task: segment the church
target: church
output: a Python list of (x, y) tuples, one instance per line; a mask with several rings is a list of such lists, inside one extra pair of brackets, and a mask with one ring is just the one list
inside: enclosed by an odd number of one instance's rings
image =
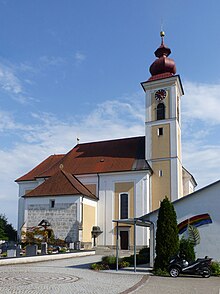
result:
[[(166, 195), (172, 202), (195, 191), (196, 183), (195, 178), (182, 166), (181, 143), (181, 98), (184, 93), (180, 77), (176, 72), (176, 66), (174, 60), (169, 57), (171, 50), (164, 44), (164, 32), (161, 32), (161, 43), (155, 52), (156, 59), (150, 66), (150, 77), (145, 81), (141, 83), (145, 97), (145, 134), (140, 137), (131, 137), (97, 142), (79, 143), (66, 154), (51, 155), (30, 171), (16, 180), (19, 186), (18, 225), (18, 231), (21, 237), (21, 232), (38, 225), (42, 220), (47, 220), (50, 224), (56, 238), (72, 242), (80, 241), (82, 247), (89, 248), (95, 246), (116, 247), (116, 224), (111, 220), (116, 220), (141, 217), (157, 209)], [(120, 224), (119, 229), (119, 249), (131, 249), (134, 243), (133, 227), (128, 224)], [(136, 244), (140, 247), (149, 245), (149, 231), (138, 226), (136, 236)], [(98, 228), (100, 234), (94, 242), (92, 231)]]

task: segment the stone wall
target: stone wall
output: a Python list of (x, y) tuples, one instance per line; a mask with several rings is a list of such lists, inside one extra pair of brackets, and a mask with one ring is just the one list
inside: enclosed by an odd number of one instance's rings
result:
[(44, 219), (48, 220), (51, 225), (51, 229), (53, 229), (55, 237), (64, 240), (67, 236), (71, 238), (73, 242), (78, 240), (78, 232), (77, 211), (77, 203), (72, 204), (64, 203), (58, 203), (54, 208), (50, 208), (50, 204), (34, 204), (28, 205), (28, 218), (26, 223), (27, 227), (31, 227), (36, 226)]

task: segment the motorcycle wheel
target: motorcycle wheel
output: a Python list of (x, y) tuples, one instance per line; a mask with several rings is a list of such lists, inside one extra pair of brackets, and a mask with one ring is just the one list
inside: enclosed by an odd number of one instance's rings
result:
[(171, 277), (175, 278), (179, 276), (180, 270), (176, 267), (172, 267), (171, 269), (170, 267), (169, 273)]
[(206, 267), (202, 269), (202, 277), (207, 278), (209, 278), (211, 274), (211, 272), (209, 268), (207, 267)]

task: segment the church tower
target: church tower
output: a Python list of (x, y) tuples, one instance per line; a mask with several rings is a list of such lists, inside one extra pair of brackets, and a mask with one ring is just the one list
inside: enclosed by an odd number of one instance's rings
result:
[(166, 196), (173, 201), (183, 196), (182, 169), (181, 140), (181, 120), (180, 101), (183, 91), (180, 76), (176, 74), (176, 68), (174, 60), (168, 57), (172, 51), (164, 43), (164, 32), (161, 32), (161, 45), (155, 52), (156, 59), (150, 67), (151, 77), (145, 82), (141, 83), (146, 95), (145, 137), (145, 156), (153, 171), (151, 182), (151, 210), (158, 209), (160, 202)]

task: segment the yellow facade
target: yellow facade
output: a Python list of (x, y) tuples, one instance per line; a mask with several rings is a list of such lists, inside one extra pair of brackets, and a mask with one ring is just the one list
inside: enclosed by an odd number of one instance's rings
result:
[[(128, 217), (131, 218), (135, 217), (134, 216), (134, 182), (120, 182), (122, 183), (117, 183), (115, 184), (114, 201), (114, 219), (118, 219), (120, 218), (119, 211), (119, 197), (120, 193), (128, 193), (129, 195), (129, 213)], [(133, 227), (130, 228), (129, 239), (129, 243), (132, 244), (133, 244)], [(115, 228), (114, 241), (116, 245), (116, 227), (115, 225)], [(122, 224), (120, 225), (125, 227), (125, 225)], [(129, 227), (131, 226), (126, 226)]]
[(171, 191), (171, 175), (170, 177), (171, 171), (170, 160), (159, 160), (161, 161), (153, 162), (152, 164), (152, 168), (154, 172), (154, 173), (152, 177), (152, 196), (153, 194), (152, 201), (152, 210), (158, 209), (160, 205), (160, 201), (161, 201), (167, 196), (169, 200), (170, 199)]
[[(151, 132), (152, 142), (152, 159), (165, 158), (171, 157), (170, 156), (170, 125), (168, 124), (159, 124), (161, 125), (152, 126)], [(160, 136), (158, 133), (159, 132), (158, 128), (163, 128), (163, 135)]]
[(82, 241), (85, 242), (91, 242), (92, 238), (91, 233), (93, 225), (94, 227), (95, 225), (95, 216), (96, 210), (94, 206), (89, 206), (91, 205), (85, 204), (83, 202), (83, 224)]

